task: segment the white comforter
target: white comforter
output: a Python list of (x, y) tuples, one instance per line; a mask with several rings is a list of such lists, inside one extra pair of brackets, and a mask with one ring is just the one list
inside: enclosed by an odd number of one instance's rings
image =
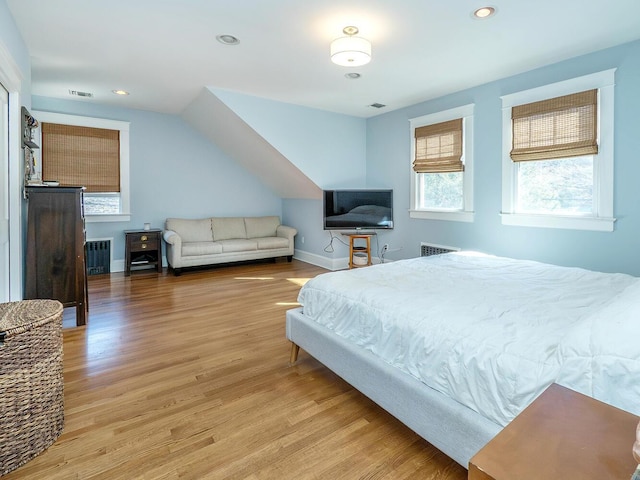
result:
[[(306, 316), (377, 355), (391, 364), (501, 425), (505, 425), (555, 380), (592, 395), (593, 382), (569, 369), (560, 370), (563, 363), (584, 369), (590, 368), (589, 353), (589, 334), (583, 331), (601, 309), (610, 308), (612, 298), (622, 295), (629, 286), (640, 292), (640, 280), (624, 274), (607, 274), (471, 253), (458, 253), (406, 260), (359, 269), (323, 274), (311, 280), (300, 290), (299, 299)], [(623, 400), (606, 398), (611, 403), (638, 414), (638, 407)], [(575, 349), (562, 344), (565, 337), (579, 344)], [(637, 357), (633, 381), (640, 388)], [(621, 340), (639, 343), (637, 336)]]

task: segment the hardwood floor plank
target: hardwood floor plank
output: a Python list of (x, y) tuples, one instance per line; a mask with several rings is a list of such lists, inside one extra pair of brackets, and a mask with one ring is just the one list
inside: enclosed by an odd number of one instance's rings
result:
[[(115, 479), (227, 479), (236, 480), (329, 479), (414, 479), (465, 480), (467, 472), (303, 351), (295, 365), (289, 366), (290, 344), (285, 337), (285, 311), (295, 306), (300, 285), (325, 270), (296, 260), (289, 262), (246, 264), (186, 272), (180, 278), (167, 273), (134, 272), (129, 278), (121, 274), (89, 277), (90, 312), (87, 326), (64, 328), (65, 430), (54, 446), (21, 468), (5, 476), (2, 480)], [(74, 325), (73, 311), (65, 310), (65, 326)]]

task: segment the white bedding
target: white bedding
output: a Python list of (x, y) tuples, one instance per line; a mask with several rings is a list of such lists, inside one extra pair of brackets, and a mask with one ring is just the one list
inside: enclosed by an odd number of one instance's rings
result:
[[(585, 369), (585, 362), (579, 353), (560, 348), (564, 338), (570, 338), (600, 310), (610, 306), (612, 298), (622, 294), (629, 287), (639, 288), (640, 280), (624, 274), (607, 274), (489, 256), (467, 252), (412, 259), (364, 268), (321, 275), (308, 282), (300, 291), (299, 302), (303, 305), (304, 315), (379, 356), (388, 363), (414, 376), (428, 385), (501, 425), (505, 425), (559, 376), (562, 361), (570, 358)], [(565, 385), (570, 386), (577, 381), (564, 371)], [(618, 406), (633, 411), (627, 404)]]

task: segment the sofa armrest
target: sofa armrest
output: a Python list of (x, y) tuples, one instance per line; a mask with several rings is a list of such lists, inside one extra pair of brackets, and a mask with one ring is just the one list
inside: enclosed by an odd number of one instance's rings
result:
[(182, 266), (181, 258), (182, 246), (181, 247), (182, 242), (181, 238), (175, 231), (169, 230), (165, 230), (163, 233), (163, 238), (166, 243), (166, 256), (168, 264), (174, 269), (181, 268)]
[(289, 250), (288, 255), (290, 260), (294, 254), (294, 238), (297, 233), (297, 231), (295, 228), (283, 225), (279, 225), (276, 231), (276, 235), (279, 237), (287, 238), (289, 242)]
[(292, 243), (294, 238), (297, 233), (297, 231), (295, 228), (283, 225), (279, 225), (276, 231), (276, 235), (279, 237), (288, 238)]
[(171, 230), (165, 230), (163, 233), (163, 237), (166, 243), (168, 243), (173, 245), (177, 243), (177, 242), (181, 243), (181, 239), (180, 237), (175, 231)]

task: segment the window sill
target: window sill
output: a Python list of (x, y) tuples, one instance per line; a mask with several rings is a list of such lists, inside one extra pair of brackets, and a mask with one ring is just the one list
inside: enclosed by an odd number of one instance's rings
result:
[(88, 223), (118, 222), (126, 222), (130, 221), (131, 214), (85, 214), (85, 222)]
[(609, 232), (614, 231), (614, 226), (615, 218), (582, 217), (562, 216), (526, 214), (505, 213), (501, 213), (502, 225), (533, 227), (582, 230)]
[(465, 222), (472, 223), (474, 222), (474, 212), (470, 211), (439, 210), (438, 210), (409, 210), (410, 218), (422, 219)]

